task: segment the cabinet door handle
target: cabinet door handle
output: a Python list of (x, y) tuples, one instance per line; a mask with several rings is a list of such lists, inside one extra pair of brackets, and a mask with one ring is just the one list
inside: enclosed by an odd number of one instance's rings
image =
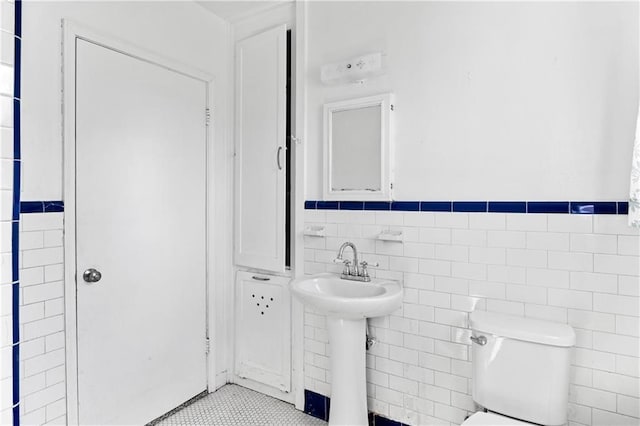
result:
[(268, 281), (271, 279), (268, 277), (263, 277), (254, 275), (254, 276), (251, 277), (255, 280), (262, 281)]
[(277, 152), (277, 165), (279, 170), (282, 170), (282, 166), (280, 160), (280, 155), (283, 148), (282, 146), (279, 146)]

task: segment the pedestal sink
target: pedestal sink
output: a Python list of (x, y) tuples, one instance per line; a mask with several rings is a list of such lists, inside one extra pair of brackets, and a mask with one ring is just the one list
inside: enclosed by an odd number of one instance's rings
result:
[(373, 279), (369, 282), (359, 282), (342, 279), (336, 274), (324, 273), (293, 280), (290, 285), (293, 294), (306, 305), (327, 316), (327, 324), (330, 347), (331, 389), (331, 403), (329, 425), (343, 425), (364, 426), (368, 425), (366, 386), (365, 342), (366, 338), (366, 318), (387, 315), (400, 307), (402, 302), (402, 289), (396, 281)]

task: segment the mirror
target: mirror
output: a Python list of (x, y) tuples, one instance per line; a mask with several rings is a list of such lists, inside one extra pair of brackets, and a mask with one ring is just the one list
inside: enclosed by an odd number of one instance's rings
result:
[(390, 94), (374, 96), (324, 104), (324, 150), (325, 154), (324, 177), (324, 200), (391, 200), (391, 144), (390, 137), (392, 105)]

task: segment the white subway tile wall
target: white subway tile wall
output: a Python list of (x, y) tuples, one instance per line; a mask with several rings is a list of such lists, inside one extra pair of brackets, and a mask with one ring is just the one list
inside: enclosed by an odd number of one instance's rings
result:
[(63, 213), (55, 213), (36, 213), (22, 214), (20, 222), (21, 300), (20, 310), (21, 344), (20, 349), (21, 393), (21, 424), (66, 424), (65, 377), (64, 297), (63, 274)]
[[(568, 412), (570, 425), (636, 425), (640, 423), (640, 344), (639, 335), (640, 297), (640, 231), (627, 227), (625, 215), (513, 214), (483, 213), (358, 212), (306, 210), (305, 226), (326, 226), (327, 237), (305, 237), (305, 273), (339, 272), (340, 266), (332, 263), (342, 242), (350, 240), (356, 244), (361, 259), (380, 263), (380, 267), (371, 269), (372, 276), (395, 278), (403, 282), (405, 294), (403, 307), (389, 316), (370, 320), (370, 329), (379, 342), (367, 354), (368, 408), (383, 416), (409, 424), (432, 425), (459, 425), (467, 415), (477, 409), (471, 397), (471, 366), (468, 313), (474, 309), (494, 311), (571, 324), (577, 333), (577, 344), (573, 351)], [(327, 361), (328, 343), (324, 317), (307, 309), (305, 315), (305, 388), (329, 397), (331, 379)], [(375, 242), (375, 235), (385, 229), (402, 229), (405, 242)]]

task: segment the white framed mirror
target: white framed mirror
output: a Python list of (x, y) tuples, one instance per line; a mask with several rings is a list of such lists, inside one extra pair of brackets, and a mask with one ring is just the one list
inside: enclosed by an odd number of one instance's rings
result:
[(378, 95), (324, 104), (324, 161), (323, 194), (325, 200), (355, 200), (359, 201), (376, 200), (391, 200), (393, 167), (392, 154), (392, 118), (393, 112), (392, 93)]

